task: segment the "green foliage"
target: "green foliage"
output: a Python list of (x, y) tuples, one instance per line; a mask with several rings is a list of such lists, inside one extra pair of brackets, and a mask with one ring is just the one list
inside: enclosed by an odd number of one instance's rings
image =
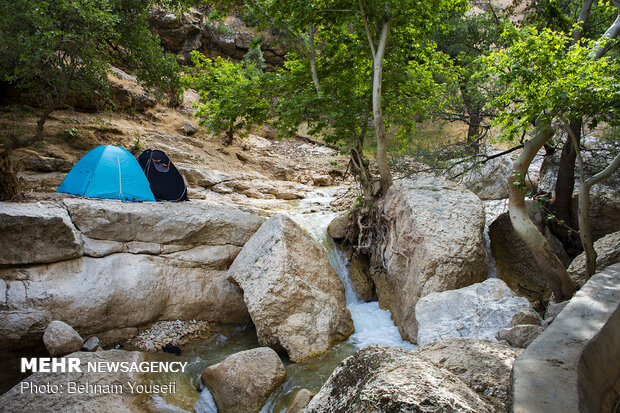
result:
[[(147, 87), (159, 86), (163, 91), (177, 93), (179, 89), (178, 76), (179, 68), (172, 57), (164, 54), (157, 37), (148, 30), (146, 16), (153, 2), (145, 0), (14, 0), (0, 2), (0, 80), (10, 83), (19, 88), (32, 99), (53, 109), (61, 106), (68, 93), (93, 95), (93, 90), (103, 90), (107, 84), (108, 65), (116, 59), (137, 70), (137, 77)], [(183, 2), (170, 0), (157, 2), (164, 7), (180, 7)]]
[(496, 122), (503, 128), (506, 138), (511, 139), (532, 126), (541, 114), (571, 118), (586, 117), (594, 127), (601, 121), (617, 124), (620, 105), (620, 83), (618, 77), (620, 70), (618, 59), (604, 58), (595, 61), (591, 57), (592, 49), (599, 44), (591, 40), (584, 40), (567, 48), (571, 38), (566, 34), (546, 29), (539, 31), (531, 26), (519, 30), (513, 29), (506, 32), (503, 36), (511, 43), (507, 49), (495, 52), (486, 61), (488, 65), (487, 73), (506, 87), (506, 91), (491, 103), (495, 107), (508, 109), (502, 111)]
[(195, 50), (192, 55), (193, 68), (187, 68), (187, 74), (181, 79), (184, 87), (197, 89), (200, 96), (200, 101), (196, 115), (199, 119), (199, 124), (208, 126), (214, 133), (218, 134), (224, 131), (231, 133), (241, 131), (245, 134), (249, 133), (252, 126), (267, 122), (270, 112), (270, 105), (265, 95), (264, 78), (261, 68), (249, 60), (244, 63), (236, 63), (219, 57), (215, 60), (209, 59)]
[(133, 142), (130, 148), (130, 151), (132, 154), (136, 154), (141, 152), (143, 148), (143, 142), (138, 134), (135, 134)]
[(455, 66), (453, 74), (454, 81), (448, 86), (449, 98), (444, 106), (438, 106), (436, 117), (450, 121), (459, 120), (469, 125), (467, 140), (472, 142), (478, 139), (483, 135), (483, 131), (489, 127), (489, 119), (495, 115), (485, 104), (500, 92), (496, 86), (484, 82), (474, 75), (482, 69), (482, 57), (488, 56), (491, 52), (501, 46), (501, 34), (504, 23), (494, 14), (490, 12), (480, 14), (460, 15), (453, 16), (448, 20), (449, 30), (438, 30), (433, 36), (439, 51), (447, 54)]
[[(279, 127), (290, 135), (294, 135), (301, 124), (307, 126), (309, 134), (322, 138), (327, 142), (355, 148), (359, 137), (363, 137), (372, 132), (368, 126), (372, 100), (373, 58), (357, 1), (274, 1), (254, 1), (247, 5), (251, 14), (277, 28), (295, 45), (287, 56), (285, 67), (270, 77), (271, 89), (278, 98), (271, 100), (275, 103)], [(435, 44), (429, 37), (433, 30), (445, 28), (443, 20), (451, 9), (463, 13), (466, 2), (428, 1), (393, 1), (384, 2), (363, 1), (362, 5), (370, 26), (375, 48), (378, 41), (377, 29), (388, 19), (392, 22), (384, 60), (382, 103), (385, 126), (393, 131), (403, 144), (407, 143), (416, 123), (423, 119), (445, 101), (443, 79), (449, 76), (450, 63), (446, 55), (435, 52)], [(320, 89), (318, 94), (310, 72), (311, 61), (309, 27), (313, 27), (316, 68)]]
[(74, 142), (80, 135), (79, 131), (75, 128), (70, 128), (72, 129), (64, 129), (61, 133), (61, 135), (65, 141), (70, 142)]

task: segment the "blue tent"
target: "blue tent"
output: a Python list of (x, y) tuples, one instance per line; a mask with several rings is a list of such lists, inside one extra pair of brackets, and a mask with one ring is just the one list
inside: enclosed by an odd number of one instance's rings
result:
[(105, 145), (93, 149), (81, 158), (68, 174), (56, 192), (67, 193), (87, 197), (121, 199), (147, 201), (155, 201), (154, 197), (147, 179), (139, 164), (132, 154), (123, 148), (109, 145)]

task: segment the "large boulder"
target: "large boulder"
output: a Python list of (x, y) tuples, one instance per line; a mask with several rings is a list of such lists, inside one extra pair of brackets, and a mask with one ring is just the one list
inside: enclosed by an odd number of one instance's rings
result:
[[(618, 262), (620, 262), (620, 231), (605, 236), (596, 241), (593, 246), (597, 254), (596, 266), (597, 270), (601, 270), (608, 266)], [(585, 253), (582, 253), (573, 260), (567, 270), (573, 280), (578, 288), (584, 285), (586, 281), (586, 262)]]
[(454, 413), (459, 412), (493, 412), (493, 408), (457, 377), (448, 371), (441, 369), (425, 358), (399, 348), (382, 346), (370, 346), (358, 351), (342, 363), (333, 373), (307, 407), (305, 412), (436, 412)]
[[(103, 372), (93, 372), (86, 369), (87, 363), (139, 363), (145, 361), (143, 353), (118, 350), (110, 350), (90, 353), (82, 352), (72, 353), (71, 357), (80, 359), (81, 372), (34, 373), (4, 394), (0, 396), (0, 411), (5, 412), (38, 413), (43, 412), (105, 412), (136, 413), (144, 410), (138, 407), (137, 399), (141, 394), (132, 393), (129, 383), (133, 385), (142, 383), (138, 373), (117, 371)], [(44, 389), (48, 385), (57, 385), (59, 389), (63, 386), (61, 391), (56, 392), (48, 391), (43, 394), (37, 394), (33, 389)], [(68, 386), (73, 386), (74, 390), (87, 385), (92, 389), (101, 389), (101, 391), (77, 391), (71, 392)]]
[(460, 176), (459, 181), (478, 196), (481, 200), (498, 200), (508, 198), (510, 189), (508, 181), (513, 169), (513, 162), (511, 158), (507, 156), (503, 156), (489, 160), (481, 165), (475, 166), (464, 174)]
[(372, 273), (380, 306), (389, 309), (404, 339), (416, 340), (417, 335), (417, 322), (415, 316), (415, 305), (419, 299), (431, 293), (459, 288), (485, 280), (488, 270), (488, 261), (483, 236), (485, 218), (483, 205), (476, 195), (462, 186), (433, 175), (422, 174), (410, 179), (397, 180), (386, 194), (383, 206), (383, 215), (388, 221), (387, 235), (375, 246), (371, 264), (372, 268), (386, 268)]
[(83, 339), (71, 326), (59, 320), (54, 320), (49, 324), (44, 333), (43, 340), (45, 346), (50, 354), (55, 357), (59, 357), (80, 350), (83, 344)]
[(64, 202), (75, 225), (83, 234), (93, 239), (119, 241), (123, 242), (134, 241), (164, 244), (189, 245), (223, 245), (227, 244), (243, 246), (265, 219), (247, 212), (201, 203), (125, 203), (120, 201), (67, 198)]
[[(529, 248), (516, 232), (511, 223), (509, 213), (505, 212), (498, 216), (489, 226), (489, 233), (492, 254), (496, 264), (497, 276), (508, 284), (511, 289), (519, 295), (528, 298), (539, 310), (541, 297), (547, 301), (551, 295), (544, 274), (544, 270), (539, 266)], [(526, 202), (529, 217), (549, 242), (560, 260), (565, 266), (569, 266), (570, 260), (561, 243), (551, 233), (547, 226), (539, 208), (533, 202)]]
[(83, 252), (81, 238), (65, 209), (48, 203), (12, 203), (0, 202), (0, 260), (0, 265), (17, 265), (52, 262), (80, 257)]
[(353, 333), (353, 325), (349, 311), (346, 307), (344, 288), (341, 281), (330, 265), (324, 249), (288, 217), (278, 214), (267, 220), (246, 244), (233, 263), (228, 272), (229, 278), (237, 283), (243, 291), (243, 296), (252, 320), (256, 326), (259, 344), (281, 350), (285, 350), (293, 362), (323, 354), (334, 343), (345, 339)]
[(455, 375), (482, 398), (491, 404), (496, 412), (506, 412), (508, 408), (506, 404), (510, 394), (510, 380), (513, 363), (523, 350), (512, 348), (504, 344), (490, 342), (486, 340), (451, 338), (436, 341), (429, 345), (418, 347), (414, 352), (431, 361), (440, 367), (446, 369)]
[(202, 382), (209, 388), (220, 411), (230, 413), (244, 413), (259, 412), (272, 392), (285, 380), (286, 371), (282, 362), (275, 351), (267, 347), (262, 347), (233, 354), (221, 362), (204, 369), (202, 373)]
[[(85, 257), (46, 265), (0, 269), (0, 277), (5, 281), (0, 284), (0, 295), (6, 298), (0, 306), (0, 346), (20, 347), (39, 343), (46, 326), (53, 320), (64, 320), (85, 336), (113, 330), (127, 337), (137, 333), (137, 328), (159, 320), (180, 319), (197, 319), (221, 323), (246, 323), (250, 321), (241, 293), (237, 286), (227, 281), (226, 272), (218, 255), (211, 258), (207, 255), (201, 258), (181, 255), (157, 256), (142, 254), (119, 253), (100, 258)], [(233, 255), (227, 259), (232, 263)]]
[(417, 340), (419, 344), (427, 344), (441, 338), (456, 337), (483, 339), (495, 341), (497, 332), (501, 329), (511, 327), (511, 322), (514, 316), (522, 309), (532, 307), (527, 299), (516, 296), (501, 279), (492, 278), (480, 283), (459, 289), (430, 294), (420, 299), (416, 305), (416, 315), (419, 327)]

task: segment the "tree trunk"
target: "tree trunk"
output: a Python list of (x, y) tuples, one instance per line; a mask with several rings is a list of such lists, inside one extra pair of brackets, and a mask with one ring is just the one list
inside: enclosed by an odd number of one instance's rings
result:
[(313, 23), (310, 23), (308, 28), (309, 44), (309, 56), (311, 76), (316, 90), (317, 94), (321, 94), (321, 88), (318, 76), (316, 62), (316, 54), (314, 42), (315, 41), (314, 34), (314, 28)]
[(373, 201), (373, 180), (366, 161), (363, 154), (364, 141), (368, 127), (368, 122), (370, 115), (370, 108), (368, 108), (361, 124), (360, 132), (355, 143), (355, 147), (351, 149), (351, 162), (354, 174), (358, 178), (364, 197), (365, 202), (369, 203)]
[(463, 86), (460, 88), (464, 106), (467, 112), (468, 120), (467, 142), (470, 146), (474, 154), (478, 154), (480, 145), (479, 144), (480, 131), (481, 121), (482, 123), (481, 108), (477, 105), (476, 105), (472, 97), (468, 94), (467, 89)]
[(591, 235), (589, 215), (589, 211), (590, 191), (592, 186), (606, 179), (614, 173), (620, 166), (620, 153), (614, 159), (605, 169), (589, 179), (585, 182), (583, 162), (579, 153), (578, 158), (581, 171), (580, 177), (581, 181), (581, 185), (579, 193), (579, 204), (578, 217), (581, 240), (583, 245), (586, 258), (586, 279), (589, 279), (596, 271), (596, 266), (597, 254), (593, 246), (593, 241)]
[(538, 126), (535, 136), (524, 144), (523, 151), (515, 162), (512, 175), (509, 179), (510, 190), (509, 205), (509, 214), (513, 227), (522, 240), (526, 243), (543, 272), (548, 285), (553, 292), (556, 300), (563, 301), (570, 298), (575, 290), (574, 284), (563, 265), (557, 257), (549, 243), (532, 222), (528, 215), (525, 202), (526, 185), (525, 180), (529, 165), (544, 143), (553, 136), (554, 132), (549, 120), (542, 120)]
[(5, 151), (0, 154), (0, 201), (9, 201), (18, 199), (20, 195), (20, 187), (18, 179), (10, 158), (11, 151)]
[[(572, 197), (574, 189), (574, 184), (576, 152), (570, 135), (564, 143), (562, 150), (553, 198), (550, 203), (550, 209), (558, 220), (570, 225), (572, 218)], [(567, 250), (574, 247), (569, 240), (569, 232), (565, 225), (556, 222), (551, 225), (552, 232), (562, 243)], [(575, 120), (571, 120), (567, 127), (569, 135), (572, 133), (576, 138), (578, 145), (581, 138), (581, 132), (582, 118)]]
[(372, 96), (373, 120), (377, 144), (377, 160), (382, 191), (385, 194), (392, 183), (392, 178), (387, 157), (387, 136), (384, 125), (382, 107), (382, 77), (383, 63), (390, 27), (390, 21), (386, 21), (382, 26), (378, 45), (373, 61), (373, 85)]

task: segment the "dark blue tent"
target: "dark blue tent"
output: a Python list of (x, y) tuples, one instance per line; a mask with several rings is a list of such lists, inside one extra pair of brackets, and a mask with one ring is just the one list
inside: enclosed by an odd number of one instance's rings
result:
[(82, 157), (78, 163), (74, 166), (60, 186), (57, 191), (86, 197), (120, 199), (127, 200), (155, 201), (155, 197), (150, 189), (149, 183), (139, 164), (130, 152), (123, 148), (109, 145), (96, 147)]
[(137, 159), (149, 182), (151, 189), (157, 201), (184, 201), (188, 200), (186, 186), (183, 178), (169, 158), (163, 151), (147, 149)]

